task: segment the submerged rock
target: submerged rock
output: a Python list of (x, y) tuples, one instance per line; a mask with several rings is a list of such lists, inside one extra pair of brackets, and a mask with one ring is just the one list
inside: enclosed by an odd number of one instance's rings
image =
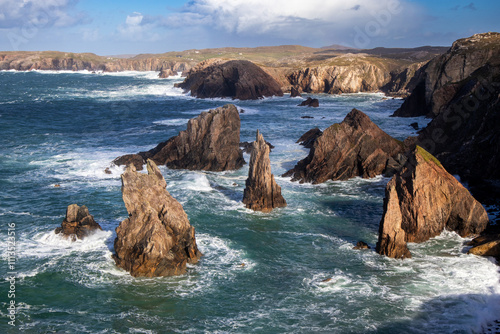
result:
[(80, 207), (76, 204), (72, 204), (67, 207), (66, 217), (61, 224), (61, 227), (55, 228), (55, 233), (58, 234), (62, 233), (63, 236), (71, 238), (74, 242), (77, 238), (82, 239), (97, 230), (102, 230), (101, 226), (97, 223), (95, 221), (92, 215), (90, 215), (88, 208), (84, 205)]
[(148, 174), (138, 173), (133, 165), (129, 165), (122, 176), (122, 195), (129, 217), (120, 223), (116, 230), (117, 237), (114, 242), (115, 253), (113, 257), (117, 265), (129, 272), (135, 277), (142, 276), (149, 277), (178, 275), (186, 273), (186, 263), (196, 264), (202, 255), (197, 247), (195, 237), (195, 229), (190, 224), (187, 216), (181, 204), (169, 194), (166, 188), (166, 182), (157, 166), (152, 160), (148, 159), (147, 164)]
[(268, 74), (258, 66), (251, 62), (246, 60), (233, 60), (225, 62), (214, 62), (205, 67), (201, 67), (191, 70), (184, 82), (176, 85), (178, 87), (191, 92), (191, 95), (200, 98), (207, 98), (228, 97), (243, 100), (258, 99), (263, 97), (280, 96), (284, 96), (280, 86), (273, 77)]
[(366, 249), (370, 249), (369, 245), (366, 243), (362, 241), (358, 241), (355, 247), (352, 248), (356, 250)]
[(275, 181), (274, 176), (271, 172), (271, 168), (269, 156), (270, 150), (262, 135), (257, 131), (256, 139), (253, 143), (253, 147), (249, 167), (249, 174), (246, 183), (246, 187), (244, 191), (243, 202), (246, 207), (255, 211), (270, 212), (273, 208), (284, 207), (287, 205), (285, 200), (281, 194), (281, 187)]
[(379, 229), (379, 237), (376, 250), (379, 254), (386, 255), (393, 258), (408, 258), (412, 256), (407, 246), (407, 242), (422, 242), (438, 235), (446, 229), (456, 232), (463, 237), (480, 233), (485, 229), (488, 222), (488, 216), (483, 206), (451, 175), (444, 168), (438, 160), (422, 148), (416, 146), (409, 154), (407, 164), (387, 183), (384, 204), (384, 212)]
[(340, 124), (335, 124), (326, 129), (315, 141), (308, 156), (302, 160), (291, 170), (284, 174), (284, 176), (292, 176), (292, 181), (309, 182), (316, 184), (331, 180), (345, 180), (358, 176), (365, 178), (371, 178), (386, 172), (390, 166), (398, 161), (392, 158), (397, 156), (404, 148), (403, 144), (387, 134), (371, 121), (367, 115), (357, 109), (353, 109)]
[(187, 130), (182, 131), (176, 136), (171, 138), (149, 151), (125, 156), (115, 159), (114, 163), (118, 165), (133, 163), (137, 170), (142, 169), (145, 159), (152, 159), (157, 165), (165, 165), (170, 168), (175, 169), (218, 171), (233, 170), (241, 168), (245, 162), (243, 158), (243, 154), (239, 147), (240, 137), (240, 117), (237, 109), (232, 103), (207, 112), (203, 112), (197, 117), (190, 120), (187, 125)]

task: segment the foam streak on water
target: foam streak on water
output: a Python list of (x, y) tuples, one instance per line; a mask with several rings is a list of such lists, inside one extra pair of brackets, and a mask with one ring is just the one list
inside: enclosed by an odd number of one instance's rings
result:
[[(305, 132), (315, 126), (323, 129), (342, 120), (353, 107), (364, 111), (384, 130), (399, 139), (415, 133), (409, 125), (416, 121), (422, 128), (428, 120), (421, 118), (389, 118), (390, 114), (401, 104), (401, 100), (386, 100), (379, 94), (317, 95), (321, 106), (314, 110), (297, 107), (298, 100), (287, 97), (271, 98), (254, 101), (234, 101), (241, 111), (241, 141), (253, 141), (257, 128), (275, 147), (271, 153), (272, 169), (289, 205), (268, 214), (251, 212), (241, 202), (249, 167), (222, 173), (175, 170), (160, 166), (170, 193), (182, 203), (196, 232), (198, 247), (204, 254), (198, 265), (189, 265), (187, 275), (162, 278), (134, 278), (115, 266), (112, 258), (116, 227), (127, 215), (120, 193), (122, 168), (110, 163), (116, 156), (148, 150), (186, 128), (187, 121), (201, 112), (232, 102), (228, 99), (200, 100), (189, 97), (172, 85), (181, 78), (157, 79), (157, 72), (139, 73), (0, 72), (0, 225), (15, 222), (17, 243), (18, 330), (29, 333), (72, 331), (87, 333), (162, 333), (166, 330), (179, 333), (312, 333), (477, 333), (500, 314), (500, 286), (497, 266), (489, 259), (466, 255), (466, 240), (449, 231), (422, 244), (410, 244), (413, 259), (402, 261), (382, 257), (374, 252), (387, 178), (360, 179), (316, 185), (295, 183), (280, 176), (309, 152), (294, 142)], [(103, 230), (82, 241), (71, 242), (52, 232), (63, 220), (67, 204), (86, 205)], [(7, 295), (7, 231), (3, 228), (0, 232), (0, 315), (6, 315)], [(373, 250), (359, 251), (351, 249), (360, 240), (367, 242)], [(1, 322), (0, 333), (8, 330), (7, 322)]]

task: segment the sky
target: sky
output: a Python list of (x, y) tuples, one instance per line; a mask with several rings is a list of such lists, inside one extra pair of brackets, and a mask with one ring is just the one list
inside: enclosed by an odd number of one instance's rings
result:
[(100, 55), (110, 55), (152, 53), (223, 47), (246, 47), (288, 45), (319, 47), (337, 44), (359, 48), (390, 47), (449, 46), (457, 39), (488, 31), (500, 31), (500, 1), (496, 0), (329, 0), (176, 0), (170, 1), (146, 0), (0, 0), (0, 51), (40, 51), (91, 52)]

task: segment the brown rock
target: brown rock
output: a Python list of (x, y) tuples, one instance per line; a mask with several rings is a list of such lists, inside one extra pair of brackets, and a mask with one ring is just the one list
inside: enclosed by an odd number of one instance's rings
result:
[(122, 177), (122, 195), (129, 217), (120, 223), (116, 230), (117, 237), (114, 242), (115, 253), (113, 257), (117, 265), (129, 272), (135, 277), (140, 276), (150, 277), (161, 276), (180, 275), (186, 273), (186, 263), (197, 263), (202, 254), (198, 251), (195, 238), (195, 230), (190, 224), (187, 216), (180, 203), (172, 197), (166, 189), (166, 182), (158, 168), (152, 160), (148, 159), (147, 164), (148, 175), (138, 173), (133, 165), (129, 165)]
[(319, 137), (324, 133), (317, 127), (308, 131), (301, 136), (296, 143), (300, 143), (300, 145), (302, 145), (306, 148), (312, 148), (314, 144), (318, 137)]
[(228, 97), (243, 100), (258, 99), (263, 97), (280, 96), (284, 96), (279, 84), (268, 74), (258, 66), (249, 61), (243, 60), (233, 60), (225, 62), (216, 62), (198, 70), (191, 70), (184, 82), (176, 85), (178, 87), (191, 92), (191, 95), (200, 98), (207, 98)]
[(355, 247), (352, 248), (356, 250), (366, 249), (370, 249), (370, 247), (366, 243), (362, 241), (358, 241)]
[(308, 97), (307, 99), (298, 105), (299, 106), (315, 107), (319, 107), (319, 100), (315, 98)]
[(246, 207), (255, 211), (269, 212), (274, 208), (286, 206), (286, 202), (281, 193), (281, 188), (275, 181), (274, 176), (271, 172), (271, 168), (269, 156), (269, 147), (266, 143), (262, 135), (257, 130), (256, 140), (253, 144), (253, 148), (249, 166), (249, 175), (246, 181), (246, 187), (244, 191), (243, 202)]
[(72, 204), (67, 207), (66, 218), (62, 221), (61, 227), (55, 228), (55, 233), (58, 234), (62, 233), (66, 237), (70, 237), (74, 242), (77, 238), (82, 239), (89, 235), (96, 230), (102, 230), (101, 226), (97, 223), (95, 221), (92, 215), (90, 215), (88, 208), (84, 205), (80, 207), (76, 204)]
[(145, 162), (144, 157), (139, 154), (129, 154), (122, 156), (115, 159), (112, 163), (118, 166), (124, 165), (127, 166), (131, 164), (135, 166), (136, 170), (141, 171)]
[[(253, 149), (253, 142), (240, 142), (239, 147), (242, 148), (244, 153), (251, 154)], [(266, 143), (269, 147), (270, 153), (275, 147), (270, 142), (266, 141)]]
[(176, 76), (177, 74), (177, 72), (172, 70), (171, 68), (166, 68), (168, 69), (161, 69), (161, 70), (158, 76), (160, 78), (167, 78), (171, 76)]
[(358, 176), (365, 178), (371, 178), (384, 173), (387, 169), (390, 158), (403, 151), (404, 145), (388, 135), (372, 122), (366, 114), (354, 108), (340, 124), (335, 124), (326, 129), (316, 140), (308, 156), (302, 160), (291, 170), (284, 174), (284, 176), (292, 176), (292, 181), (309, 182), (316, 184), (331, 180), (345, 180)]
[(410, 96), (399, 109), (395, 111), (394, 116), (405, 117), (425, 116), (433, 118), (441, 112), (452, 101), (463, 85), (463, 80), (467, 79), (473, 72), (486, 65), (491, 65), (498, 64), (498, 59), (500, 59), (500, 33), (483, 33), (455, 41), (447, 53), (433, 59), (419, 70), (415, 75), (415, 87)]
[(197, 117), (190, 120), (187, 125), (187, 130), (181, 131), (178, 136), (173, 137), (166, 141), (161, 143), (155, 148), (149, 151), (117, 158), (114, 163), (118, 165), (132, 162), (138, 170), (142, 169), (142, 161), (146, 159), (152, 159), (157, 165), (166, 165), (170, 168), (180, 169), (216, 171), (232, 170), (241, 168), (245, 162), (243, 158), (243, 154), (239, 147), (240, 135), (240, 120), (237, 108), (232, 103), (208, 112), (203, 112)]
[(483, 206), (451, 175), (442, 166), (439, 161), (426, 151), (418, 146), (409, 153), (407, 164), (387, 184), (384, 202), (384, 213), (379, 229), (379, 238), (376, 249), (379, 254), (395, 258), (407, 258), (412, 256), (407, 247), (407, 242), (422, 242), (440, 234), (445, 229), (455, 231), (463, 237), (481, 232), (485, 229), (488, 222), (488, 216)]
[(294, 87), (292, 87), (291, 90), (290, 97), (301, 97), (301, 95), (298, 89)]
[(494, 257), (498, 260), (500, 260), (500, 235), (496, 235), (496, 237), (484, 242), (478, 242), (478, 244), (470, 249), (467, 254), (471, 254), (481, 256), (490, 256)]

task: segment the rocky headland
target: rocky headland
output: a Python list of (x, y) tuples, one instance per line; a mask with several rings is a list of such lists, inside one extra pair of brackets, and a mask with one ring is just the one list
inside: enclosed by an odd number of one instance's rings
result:
[(236, 106), (229, 104), (206, 112), (202, 112), (199, 116), (188, 121), (187, 130), (182, 131), (176, 136), (158, 145), (150, 151), (120, 157), (114, 160), (115, 165), (126, 165), (133, 163), (136, 169), (140, 170), (147, 159), (152, 159), (157, 165), (165, 165), (170, 168), (181, 169), (215, 171), (235, 170), (241, 168), (245, 162), (242, 151), (239, 147), (240, 139), (240, 118)]
[(92, 215), (90, 215), (88, 208), (84, 205), (79, 207), (76, 203), (68, 206), (66, 212), (66, 216), (61, 225), (61, 226), (55, 229), (55, 234), (62, 234), (65, 238), (70, 238), (74, 241), (77, 239), (82, 239), (89, 235), (97, 230), (102, 230), (101, 226), (95, 221)]
[(274, 176), (271, 171), (271, 167), (269, 155), (270, 151), (269, 147), (262, 135), (257, 130), (256, 139), (254, 142), (249, 165), (249, 172), (244, 191), (243, 202), (246, 207), (255, 211), (270, 212), (274, 208), (285, 207), (287, 204), (281, 193), (281, 187), (276, 182)]
[(489, 220), (484, 208), (455, 177), (448, 173), (437, 159), (421, 147), (417, 146), (409, 152), (407, 161), (404, 166), (389, 182), (386, 187), (384, 203), (384, 211), (379, 230), (379, 236), (376, 251), (380, 254), (395, 258), (410, 258), (411, 254), (407, 246), (407, 242), (422, 242), (440, 234), (443, 230), (447, 229), (456, 232), (463, 237), (479, 234), (485, 229)]
[(414, 88), (411, 94), (399, 109), (395, 111), (394, 116), (405, 117), (425, 116), (433, 118), (440, 114), (443, 110), (466, 85), (467, 78), (479, 69), (486, 66), (495, 67), (499, 65), (500, 59), (500, 33), (483, 33), (455, 41), (450, 49), (444, 54), (435, 58), (419, 69), (412, 80)]
[(148, 174), (138, 173), (133, 165), (128, 166), (122, 177), (122, 195), (129, 217), (120, 223), (116, 230), (117, 237), (114, 242), (115, 253), (113, 257), (117, 265), (136, 277), (141, 276), (149, 277), (179, 275), (186, 273), (186, 263), (195, 264), (202, 255), (197, 247), (195, 237), (195, 229), (190, 224), (187, 216), (181, 204), (169, 194), (166, 188), (166, 182), (157, 166), (152, 160), (147, 160), (147, 166)]
[(308, 156), (297, 163), (295, 167), (283, 175), (291, 176), (293, 181), (320, 183), (330, 180), (345, 180), (358, 176), (369, 178), (392, 171), (404, 162), (401, 154), (404, 150), (404, 145), (388, 135), (372, 122), (367, 115), (354, 108), (341, 123), (330, 126), (320, 135), (315, 131), (316, 138)]

